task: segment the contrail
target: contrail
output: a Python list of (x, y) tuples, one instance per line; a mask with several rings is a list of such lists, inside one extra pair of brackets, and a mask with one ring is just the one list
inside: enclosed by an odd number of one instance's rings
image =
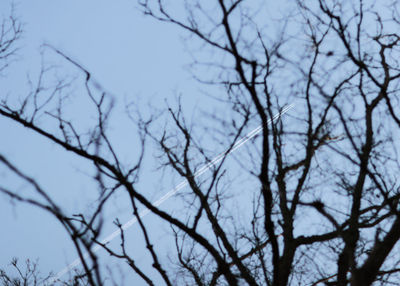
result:
[[(249, 140), (258, 134), (263, 128), (262, 124), (254, 129), (246, 135), (241, 139), (235, 143), (231, 149), (221, 153), (218, 155), (211, 161), (200, 169), (194, 174), (194, 178), (198, 177), (207, 171), (213, 166), (219, 163), (223, 158), (236, 150), (243, 145)], [(168, 192), (152, 204), (157, 207), (159, 206), (168, 199), (175, 194), (180, 190), (188, 185), (188, 182), (185, 180), (180, 183), (173, 189)], [(55, 277), (51, 279), (50, 283), (54, 282), (73, 269), (81, 264), (81, 259), (77, 258), (65, 268), (57, 273)], [(294, 107), (294, 104), (291, 104), (284, 107), (281, 112), (277, 114), (271, 119), (268, 120), (267, 125), (268, 125), (280, 118), (284, 114)], [(116, 237), (120, 235), (121, 229), (119, 228), (112, 233), (100, 242), (103, 244), (109, 243), (111, 241)], [(134, 217), (122, 225), (122, 231), (127, 229), (137, 222), (137, 218)], [(139, 217), (142, 218), (148, 214), (150, 210), (146, 208), (139, 213)], [(101, 248), (98, 244), (93, 248), (92, 252), (96, 252)], [(90, 255), (86, 252), (83, 256), (84, 260)]]

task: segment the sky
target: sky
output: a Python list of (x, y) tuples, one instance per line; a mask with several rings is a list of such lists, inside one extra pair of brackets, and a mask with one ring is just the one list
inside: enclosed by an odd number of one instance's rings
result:
[[(157, 104), (165, 99), (173, 101), (177, 92), (185, 94), (184, 103), (186, 107), (191, 108), (197, 105), (201, 96), (197, 84), (186, 71), (185, 67), (191, 61), (182, 44), (181, 31), (170, 25), (166, 25), (144, 16), (137, 8), (135, 1), (92, 1), (68, 1), (38, 0), (14, 2), (16, 16), (23, 24), (23, 37), (19, 44), (18, 60), (5, 73), (0, 79), (3, 96), (8, 93), (10, 101), (17, 100), (25, 95), (28, 90), (27, 80), (29, 75), (32, 79), (36, 79), (42, 59), (41, 52), (46, 62), (54, 62), (62, 67), (62, 72), (77, 74), (76, 69), (41, 45), (48, 44), (58, 49), (81, 64), (92, 73), (93, 78), (115, 97), (117, 108), (122, 108), (127, 100), (150, 101)], [(0, 141), (2, 154), (25, 172), (36, 179), (51, 195), (57, 201), (71, 211), (87, 208), (95, 190), (88, 163), (66, 152), (53, 144), (5, 118), (0, 118), (0, 130), (3, 135)], [(0, 239), (1, 250), (0, 267), (6, 269), (12, 258), (17, 257), (22, 261), (27, 258), (34, 260), (38, 259), (41, 273), (58, 272), (76, 258), (76, 253), (65, 232), (56, 220), (41, 210), (27, 205), (12, 204), (8, 198), (0, 196), (0, 221), (3, 230)], [(124, 158), (131, 156), (135, 158), (139, 146), (134, 134), (135, 130), (130, 122), (116, 120), (111, 125), (111, 133), (121, 139), (115, 142)], [(131, 218), (122, 193), (115, 198), (108, 212), (110, 217), (105, 226), (104, 237), (115, 229), (111, 222), (116, 216), (123, 222)], [(160, 186), (158, 181), (152, 180), (150, 174), (144, 173), (141, 181), (143, 188), (149, 190), (149, 197), (156, 199), (173, 187), (173, 183)], [(20, 192), (29, 193), (30, 187), (0, 168), (0, 178), (5, 184), (15, 187)], [(2, 0), (0, 4), (0, 17), (8, 17), (12, 1)], [(158, 232), (153, 235), (154, 240), (162, 247), (163, 230), (158, 227)], [(146, 259), (142, 249), (133, 249), (138, 259)], [(88, 106), (83, 105), (74, 111), (83, 114)], [(135, 227), (129, 230), (134, 239), (141, 239), (135, 237)], [(128, 277), (129, 282), (135, 282), (136, 277)], [(148, 223), (153, 219), (149, 215)], [(106, 259), (106, 255), (99, 253)]]
[[(15, 12), (17, 16), (25, 25), (17, 60), (0, 79), (1, 96), (9, 94), (9, 100), (16, 103), (29, 91), (28, 78), (36, 80), (42, 62), (54, 64), (54, 72), (50, 77), (72, 78), (80, 74), (76, 68), (43, 44), (51, 45), (90, 71), (93, 79), (112, 95), (116, 104), (109, 130), (120, 155), (125, 161), (135, 161), (140, 151), (134, 124), (122, 116), (125, 104), (133, 100), (145, 115), (149, 110), (145, 107), (147, 102), (159, 108), (167, 101), (173, 103), (178, 95), (182, 95), (183, 107), (189, 117), (193, 108), (203, 108), (212, 114), (215, 102), (205, 95), (200, 84), (186, 70), (192, 59), (185, 48), (183, 31), (172, 25), (161, 23), (143, 15), (136, 7), (136, 1), (75, 0), (69, 1), (49, 0), (17, 1)], [(51, 196), (71, 213), (90, 209), (90, 203), (96, 195), (97, 186), (93, 181), (92, 165), (10, 121), (0, 117), (0, 134), (8, 134), (0, 139), (0, 152), (25, 172), (36, 179), (49, 192)], [(76, 259), (76, 252), (65, 232), (54, 218), (38, 209), (27, 205), (13, 204), (5, 196), (0, 196), (0, 222), (4, 231), (0, 238), (1, 251), (0, 268), (6, 268), (13, 257), (34, 259), (39, 259), (39, 267), (42, 273), (57, 272)], [(154, 171), (153, 154), (149, 154), (139, 185), (147, 197), (155, 201), (182, 181), (178, 177)], [(92, 107), (85, 98), (80, 86), (72, 85), (67, 111), (83, 125), (93, 123)], [(106, 210), (103, 238), (115, 230), (112, 222), (117, 216), (122, 223), (132, 218), (127, 198), (123, 193), (117, 193)], [(165, 234), (171, 230), (150, 214), (146, 219), (154, 243), (163, 254), (173, 250), (171, 241), (165, 239)], [(142, 246), (142, 239), (137, 228), (133, 225), (127, 233), (127, 238), (131, 241), (130, 250), (139, 263), (148, 264), (146, 270), (152, 271), (147, 253)], [(20, 193), (29, 194), (31, 188), (0, 168), (0, 179), (7, 185), (15, 187)], [(177, 204), (174, 197), (163, 203), (163, 208), (178, 213), (181, 206)], [(2, 0), (0, 4), (1, 17), (8, 16), (12, 1)], [(100, 251), (99, 255), (105, 264), (125, 268)], [(239, 176), (240, 170), (233, 170), (243, 185), (234, 185), (239, 190), (249, 188), (249, 182)], [(140, 279), (133, 274), (126, 277), (129, 285), (141, 285)], [(215, 148), (217, 154), (225, 149)], [(158, 283), (158, 275), (152, 275)], [(265, 17), (261, 12), (259, 17)], [(204, 59), (209, 55), (203, 54)]]
[[(143, 15), (136, 7), (136, 1), (98, 1), (90, 0), (82, 1), (36, 0), (17, 2), (15, 13), (24, 24), (24, 32), (17, 61), (0, 80), (3, 95), (8, 93), (10, 101), (17, 101), (28, 92), (27, 73), (35, 81), (42, 62), (54, 64), (55, 76), (70, 78), (80, 74), (77, 70), (50, 49), (43, 47), (43, 44), (51, 45), (90, 71), (93, 79), (112, 95), (116, 102), (116, 109), (109, 129), (120, 156), (127, 161), (136, 161), (139, 150), (135, 126), (122, 115), (126, 102), (138, 102), (142, 112), (147, 113), (146, 102), (150, 101), (152, 105), (160, 108), (166, 99), (172, 104), (178, 94), (182, 95), (182, 102), (189, 118), (191, 109), (202, 107), (212, 114), (215, 102), (206, 96), (197, 81), (193, 79), (186, 69), (192, 60), (185, 48), (183, 31), (172, 25), (161, 23)], [(57, 202), (62, 202), (63, 207), (71, 213), (87, 210), (96, 194), (97, 187), (92, 178), (93, 172), (90, 164), (5, 118), (0, 118), (0, 134), (8, 134), (1, 139), (0, 152), (43, 186)], [(65, 232), (54, 218), (38, 209), (27, 205), (12, 205), (8, 199), (0, 195), (0, 223), (5, 231), (0, 237), (1, 250), (0, 268), (6, 268), (13, 257), (34, 259), (39, 259), (39, 268), (44, 275), (51, 271), (56, 273), (76, 259), (76, 252)], [(153, 154), (149, 154), (147, 165), (142, 173), (139, 186), (146, 196), (155, 201), (182, 181), (176, 176), (169, 177), (170, 173), (162, 175), (154, 170), (154, 164), (151, 160)], [(123, 223), (132, 217), (126, 195), (117, 193), (106, 210), (103, 238), (115, 230), (112, 222), (117, 216)], [(68, 112), (83, 125), (93, 122), (92, 109), (79, 86), (72, 86)], [(148, 215), (146, 219), (154, 245), (163, 253), (167, 254), (174, 249), (171, 241), (165, 239), (165, 234), (170, 231), (168, 226), (164, 225), (154, 216)], [(146, 270), (152, 273), (151, 261), (143, 248), (142, 239), (137, 228), (133, 225), (126, 234), (130, 242), (130, 250), (137, 262), (147, 266)], [(13, 186), (21, 193), (29, 194), (30, 187), (0, 168), (0, 177), (6, 185)], [(252, 187), (241, 175), (243, 170), (232, 170), (239, 182), (235, 186), (237, 190), (246, 190)], [(163, 203), (163, 208), (179, 214), (181, 208), (174, 197)], [(99, 250), (102, 261), (107, 265), (124, 269), (123, 263), (118, 264)], [(2, 0), (0, 4), (0, 10), (3, 17), (9, 15), (11, 0)], [(143, 285), (136, 275), (127, 275), (128, 285)], [(235, 208), (239, 214), (241, 209), (247, 207), (251, 211), (251, 206), (244, 204)], [(269, 35), (269, 39), (279, 37), (277, 29)], [(158, 275), (152, 275), (157, 285), (160, 280)], [(201, 56), (208, 61), (209, 54), (201, 54)], [(258, 17), (272, 16), (260, 12)], [(217, 154), (225, 150), (216, 148)], [(247, 196), (246, 192), (241, 192), (241, 196)], [(213, 113), (223, 118), (223, 114)], [(275, 13), (274, 8), (268, 13)], [(116, 238), (114, 245), (119, 244)], [(235, 158), (240, 161), (242, 157)]]

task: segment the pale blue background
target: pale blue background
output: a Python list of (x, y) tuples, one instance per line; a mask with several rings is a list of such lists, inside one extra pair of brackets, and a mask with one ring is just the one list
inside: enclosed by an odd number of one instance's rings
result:
[[(150, 98), (153, 103), (163, 103), (163, 98), (174, 99), (175, 91), (184, 94), (184, 104), (190, 108), (202, 99), (196, 83), (183, 67), (191, 61), (184, 49), (180, 37), (181, 31), (174, 26), (161, 23), (145, 17), (137, 10), (135, 1), (70, 1), (36, 0), (17, 2), (15, 11), (18, 19), (24, 23), (24, 34), (19, 44), (18, 61), (11, 66), (1, 79), (1, 96), (8, 94), (12, 101), (22, 96), (28, 91), (26, 80), (28, 72), (34, 80), (41, 64), (40, 47), (43, 43), (51, 44), (86, 67), (103, 87), (115, 96), (119, 109), (123, 106), (126, 99), (141, 98), (141, 102), (146, 103)], [(29, 175), (35, 178), (50, 193), (52, 197), (72, 211), (85, 209), (96, 189), (91, 178), (91, 165), (7, 119), (0, 117), (0, 152)], [(57, 221), (43, 211), (27, 205), (12, 206), (7, 198), (0, 196), (0, 222), (2, 231), (0, 237), (0, 268), (6, 268), (12, 257), (18, 257), (22, 261), (27, 258), (39, 260), (39, 267), (42, 273), (58, 272), (76, 257), (75, 251), (66, 234)], [(114, 121), (111, 132), (119, 132), (121, 140), (114, 142), (125, 158), (131, 156), (134, 160), (138, 147), (132, 123)], [(123, 195), (119, 195), (113, 202), (114, 208), (108, 209), (109, 219), (106, 223), (104, 237), (115, 229), (111, 222), (117, 215), (123, 223), (130, 217)], [(144, 173), (141, 186), (148, 189), (148, 197), (156, 199), (172, 187), (175, 180), (171, 180), (170, 185), (160, 186), (149, 173)], [(29, 192), (30, 189), (1, 167), (0, 178), (6, 186), (13, 186), (19, 190)], [(1, 17), (9, 16), (12, 1), (2, 0), (0, 4)], [(156, 226), (157, 232), (152, 233), (153, 242), (162, 248), (163, 229)], [(134, 249), (134, 242), (130, 247), (138, 258), (147, 261), (142, 248)], [(65, 64), (62, 60), (47, 52), (46, 57)], [(132, 283), (138, 282), (134, 276), (127, 276), (127, 282)], [(129, 231), (129, 235), (138, 234), (133, 226)], [(175, 207), (171, 199), (164, 207)], [(149, 216), (145, 219), (151, 224), (154, 219)], [(140, 242), (141, 236), (132, 238)], [(168, 251), (170, 245), (165, 245), (164, 250)], [(76, 68), (69, 71), (76, 74)], [(100, 255), (106, 259), (107, 255)]]
[[(188, 36), (176, 27), (144, 16), (136, 8), (136, 1), (77, 1), (40, 0), (19, 2), (16, 6), (16, 15), (24, 24), (25, 33), (20, 43), (19, 59), (0, 80), (1, 96), (8, 94), (11, 101), (23, 97), (29, 90), (26, 85), (27, 71), (35, 80), (41, 63), (40, 53), (44, 51), (45, 60), (60, 66), (61, 76), (79, 74), (73, 67), (47, 49), (40, 48), (44, 42), (52, 45), (77, 61), (92, 73), (92, 77), (114, 96), (116, 103), (116, 111), (109, 129), (115, 147), (125, 162), (136, 161), (139, 149), (134, 125), (122, 115), (125, 102), (133, 100), (139, 101), (143, 113), (149, 112), (146, 106), (147, 101), (161, 109), (166, 98), (173, 106), (177, 95), (182, 95), (182, 103), (188, 119), (195, 118), (190, 112), (195, 108), (201, 108), (214, 115), (230, 120), (230, 109), (220, 110), (214, 101), (205, 95), (200, 84), (192, 78), (186, 68), (192, 59), (184, 48), (182, 37)], [(23, 171), (33, 177), (59, 202), (71, 213), (84, 211), (91, 207), (87, 204), (95, 197), (97, 188), (92, 179), (93, 169), (91, 165), (9, 120), (0, 117), (0, 134), (8, 134), (0, 140), (0, 152), (17, 165)], [(40, 270), (46, 274), (50, 271), (57, 273), (76, 258), (76, 253), (65, 232), (56, 220), (41, 210), (25, 205), (12, 206), (7, 198), (0, 196), (0, 223), (3, 231), (0, 237), (0, 268), (6, 268), (12, 257), (39, 259)], [(147, 145), (150, 152), (138, 186), (145, 195), (155, 201), (182, 181), (177, 177), (155, 172), (151, 146)], [(155, 281), (158, 286), (161, 282), (159, 275), (152, 270), (151, 261), (143, 247), (141, 234), (136, 225), (127, 232), (130, 253)], [(131, 218), (129, 205), (124, 194), (119, 192), (107, 208), (102, 238), (114, 231), (113, 221), (116, 216), (123, 223)], [(174, 248), (172, 241), (164, 238), (171, 229), (150, 214), (145, 220), (149, 228), (153, 244), (161, 254), (173, 253)], [(85, 93), (77, 85), (70, 103), (73, 108), (70, 112), (84, 125), (89, 125), (93, 117), (86, 116), (92, 108), (84, 99)], [(236, 181), (230, 180), (230, 193), (234, 189), (251, 202), (249, 180), (241, 169), (229, 173)], [(28, 194), (31, 189), (7, 172), (4, 168), (0, 168), (0, 178), (6, 186), (14, 186), (17, 191)], [(161, 206), (179, 216), (186, 211), (176, 198), (172, 198)], [(240, 198), (234, 208), (245, 226), (245, 214), (252, 210), (250, 203), (246, 205)], [(123, 272), (130, 273), (126, 278), (127, 285), (143, 285), (142, 281), (124, 267)], [(124, 266), (100, 252), (102, 265), (113, 267)], [(1, 14), (6, 17), (9, 13), (11, 2), (2, 0), (0, 7)], [(208, 148), (217, 154), (224, 151), (223, 143), (213, 147), (204, 135)], [(220, 55), (213, 56), (199, 48), (201, 59), (211, 61)], [(223, 90), (208, 86), (207, 92), (214, 91), (214, 96), (223, 95)], [(249, 144), (235, 154), (253, 152)], [(262, 17), (273, 12), (265, 11), (257, 16)], [(118, 246), (119, 240), (114, 239), (114, 245)], [(211, 72), (205, 76), (212, 79)], [(165, 258), (166, 265), (172, 266)], [(203, 115), (202, 120), (209, 120)]]

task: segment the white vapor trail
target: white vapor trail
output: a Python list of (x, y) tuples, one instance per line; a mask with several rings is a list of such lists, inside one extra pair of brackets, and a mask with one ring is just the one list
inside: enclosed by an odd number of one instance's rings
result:
[[(213, 166), (219, 163), (223, 158), (236, 150), (243, 145), (249, 140), (258, 134), (263, 128), (262, 124), (247, 134), (233, 145), (231, 149), (221, 153), (218, 155), (211, 161), (200, 169), (194, 174), (194, 178), (198, 177), (207, 171)], [(163, 196), (156, 201), (152, 203), (154, 206), (158, 207), (164, 202), (183, 188), (188, 185), (188, 182), (185, 180), (180, 183), (173, 189), (168, 192)], [(81, 258), (76, 259), (62, 270), (58, 272), (56, 276), (52, 278), (51, 283), (56, 281), (64, 275), (69, 272), (73, 269), (81, 264)], [(294, 104), (291, 104), (284, 107), (281, 112), (277, 113), (272, 119), (269, 119), (267, 123), (268, 125), (280, 118), (284, 114), (294, 107)], [(120, 236), (121, 230), (119, 228), (109, 235), (100, 243), (104, 244), (111, 242), (115, 237)], [(122, 231), (127, 229), (137, 222), (137, 218), (134, 217), (122, 225)], [(139, 217), (142, 218), (148, 214), (150, 210), (146, 208), (139, 213)], [(101, 248), (98, 244), (93, 248), (92, 252), (97, 252)], [(87, 252), (83, 256), (84, 260), (85, 259), (90, 256)]]

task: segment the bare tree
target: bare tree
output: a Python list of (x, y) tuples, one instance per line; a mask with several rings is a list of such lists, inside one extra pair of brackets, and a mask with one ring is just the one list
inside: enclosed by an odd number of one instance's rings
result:
[[(33, 262), (28, 259), (25, 262), (25, 267), (21, 267), (18, 263), (18, 258), (13, 258), (10, 264), (17, 275), (13, 276), (7, 271), (0, 269), (0, 282), (2, 286), (25, 286), (30, 285), (34, 286), (45, 285), (51, 285), (55, 283), (52, 280), (52, 273), (43, 278), (39, 270), (39, 265), (38, 261)], [(86, 278), (86, 275), (82, 274), (75, 275), (73, 280), (66, 281), (62, 281), (59, 285), (70, 286), (83, 286), (88, 285)]]
[(18, 42), (21, 36), (22, 32), (22, 25), (17, 19), (15, 12), (15, 8), (13, 5), (12, 7), (10, 15), (8, 19), (3, 19), (1, 24), (0, 39), (0, 75), (12, 62), (14, 60), (18, 50), (17, 42)]
[[(221, 114), (208, 110), (190, 122), (179, 102), (148, 118), (128, 108), (128, 115), (137, 125), (142, 149), (135, 164), (125, 162), (120, 158), (107, 129), (114, 100), (93, 78), (90, 72), (76, 61), (57, 49), (49, 47), (83, 74), (81, 82), (96, 111), (97, 122), (87, 130), (82, 131), (78, 124), (64, 114), (63, 97), (70, 83), (62, 80), (51, 86), (38, 88), (24, 99), (19, 107), (3, 101), (0, 107), (0, 115), (18, 123), (93, 164), (99, 188), (99, 199), (95, 209), (90, 215), (79, 214), (72, 216), (51, 199), (51, 194), (2, 155), (0, 160), (9, 170), (30, 184), (41, 198), (35, 199), (25, 197), (2, 185), (0, 191), (15, 200), (35, 205), (55, 216), (68, 232), (76, 247), (88, 285), (104, 285), (104, 279), (94, 247), (99, 246), (113, 256), (124, 261), (149, 285), (155, 285), (153, 279), (126, 249), (129, 244), (121, 223), (116, 219), (116, 224), (120, 229), (120, 248), (114, 249), (99, 238), (104, 207), (117, 190), (124, 190), (129, 197), (133, 214), (137, 220), (154, 268), (167, 285), (396, 285), (400, 279), (400, 257), (397, 243), (400, 239), (399, 184), (400, 163), (398, 158), (400, 121), (398, 92), (400, 73), (400, 22), (399, 7), (397, 1), (290, 1), (280, 4), (241, 0), (187, 1), (166, 4), (162, 1), (144, 0), (139, 3), (144, 13), (156, 19), (179, 27), (185, 31), (194, 58), (192, 74), (206, 86), (216, 86), (220, 92), (212, 96), (225, 112)], [(173, 171), (185, 180), (190, 187), (177, 195), (185, 212), (169, 212), (151, 201), (137, 185), (145, 151), (151, 142), (156, 143), (160, 167), (167, 171)], [(144, 221), (139, 209), (144, 207), (171, 227), (171, 234), (175, 238), (176, 250), (171, 265), (162, 257), (149, 232), (152, 226)], [(253, 127), (261, 125), (260, 136), (252, 138), (240, 154), (231, 152)], [(270, 120), (290, 103), (295, 103), (295, 109), (277, 120)], [(38, 116), (56, 124), (56, 128), (40, 125)], [(197, 176), (205, 164), (212, 169), (205, 177)], [(0, 49), (7, 56), (14, 51), (6, 45)], [(18, 30), (14, 28), (10, 39), (16, 39)], [(218, 161), (212, 159), (222, 151)]]
[(18, 263), (18, 259), (13, 259), (11, 263), (18, 275), (17, 277), (10, 277), (4, 270), (0, 270), (0, 281), (3, 286), (7, 286), (28, 285), (39, 285), (47, 279), (39, 277), (40, 274), (37, 269), (37, 263), (33, 263), (27, 259), (26, 264), (26, 269), (22, 270)]

